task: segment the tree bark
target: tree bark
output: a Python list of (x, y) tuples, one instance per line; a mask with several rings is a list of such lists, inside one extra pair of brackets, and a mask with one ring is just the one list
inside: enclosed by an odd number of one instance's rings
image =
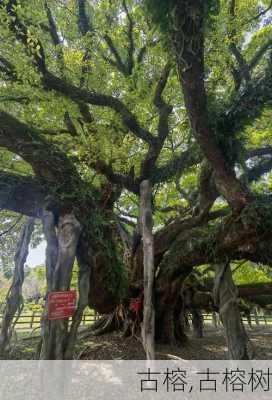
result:
[[(81, 230), (81, 226), (73, 212), (67, 212), (59, 217), (58, 228), (56, 231), (54, 215), (49, 211), (45, 211), (43, 217), (43, 223), (44, 231), (47, 243), (46, 258), (46, 267), (47, 285), (48, 293), (51, 291), (65, 291), (69, 290), (72, 276), (72, 271), (76, 254), (77, 247)], [(42, 321), (42, 345), (40, 358), (45, 359), (65, 359), (66, 355), (72, 355), (72, 339), (71, 339), (69, 348), (67, 351), (68, 327), (68, 319), (52, 320), (48, 320), (47, 307)], [(74, 330), (78, 327), (78, 322), (71, 327), (73, 331), (70, 335), (75, 336)], [(79, 315), (82, 315), (80, 310)]]
[(15, 315), (18, 310), (20, 313), (20, 307), (23, 306), (22, 287), (24, 280), (24, 266), (28, 255), (29, 249), (29, 245), (34, 227), (34, 218), (29, 218), (22, 228), (14, 259), (15, 265), (12, 283), (7, 295), (5, 309), (4, 308), (2, 323), (0, 337), (0, 352), (4, 352), (8, 345), (12, 333), (11, 328), (12, 322)]
[(146, 353), (147, 360), (155, 360), (155, 347), (154, 343), (155, 331), (155, 321), (154, 298), (154, 243), (152, 230), (153, 226), (151, 197), (152, 199), (152, 188), (149, 181), (145, 179), (140, 186), (140, 222), (143, 242), (144, 264), (144, 312), (142, 330), (143, 343)]
[(185, 307), (182, 296), (178, 295), (173, 314), (174, 322), (174, 336), (178, 344), (186, 344), (188, 340), (187, 336), (185, 332), (186, 328), (186, 325), (188, 321), (186, 316), (186, 312)]
[(238, 293), (233, 281), (229, 263), (221, 264), (214, 264), (215, 273), (214, 294), (214, 302), (219, 308), (219, 313), (224, 327), (229, 353), (229, 359), (242, 360), (249, 359), (248, 348), (249, 339), (244, 328), (239, 310), (238, 299)]
[(84, 238), (84, 234), (82, 234), (78, 244), (77, 253), (77, 259), (79, 266), (79, 274), (78, 281), (79, 297), (77, 309), (73, 317), (71, 327), (68, 335), (66, 348), (65, 351), (65, 359), (73, 359), (73, 354), (74, 348), (77, 336), (78, 329), (80, 325), (85, 308), (88, 306), (89, 300), (89, 296), (91, 276), (93, 260), (93, 255), (90, 246), (86, 247), (86, 244)]
[(156, 342), (164, 344), (168, 344), (172, 346), (177, 345), (178, 341), (176, 337), (174, 318), (174, 312), (173, 307), (160, 307), (164, 310), (160, 310), (160, 314), (159, 312), (160, 317), (158, 318), (156, 315)]

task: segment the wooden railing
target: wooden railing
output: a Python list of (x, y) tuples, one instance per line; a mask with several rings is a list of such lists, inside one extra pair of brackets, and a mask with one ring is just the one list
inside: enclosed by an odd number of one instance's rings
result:
[[(250, 317), (250, 322), (247, 317), (243, 316), (242, 317), (243, 323), (246, 325), (250, 325), (251, 322), (252, 327), (265, 326), (269, 327), (269, 325), (272, 329), (272, 315), (263, 315), (251, 314)], [(210, 312), (210, 314), (202, 314), (203, 317), (204, 327), (207, 326), (211, 325), (216, 327), (222, 325), (219, 318), (218, 314), (216, 314), (216, 318), (213, 318), (213, 316)], [(191, 315), (189, 315), (189, 319), (191, 320), (192, 319)]]
[[(40, 328), (40, 323), (42, 314), (39, 312), (34, 312), (30, 313), (22, 313), (16, 321), (16, 317), (15, 319), (15, 329), (23, 331), (22, 330), (26, 331)], [(81, 323), (81, 325), (90, 325), (94, 323), (101, 316), (94, 311), (92, 309), (91, 311), (84, 314)], [(2, 319), (3, 315), (1, 313), (0, 316), (0, 326)]]
[[(15, 327), (16, 330), (26, 331), (30, 331), (34, 329), (40, 329), (41, 312), (31, 312), (29, 313), (22, 313), (18, 319), (16, 320)], [(251, 323), (253, 327), (263, 327), (267, 326), (272, 328), (272, 316), (264, 316), (252, 314), (251, 317)], [(81, 323), (81, 325), (89, 325), (93, 324), (96, 320), (100, 318), (101, 316), (93, 310), (84, 313)], [(215, 321), (212, 314), (203, 314), (204, 327), (218, 327), (222, 326), (218, 317)], [(245, 325), (249, 325), (247, 317), (242, 317), (243, 321)], [(0, 326), (2, 319), (2, 314), (0, 314)], [(191, 321), (191, 317), (189, 314), (189, 318)]]

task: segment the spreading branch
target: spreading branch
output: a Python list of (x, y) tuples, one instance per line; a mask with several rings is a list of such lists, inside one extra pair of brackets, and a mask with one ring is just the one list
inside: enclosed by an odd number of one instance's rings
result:
[(124, 124), (129, 128), (131, 132), (144, 141), (148, 143), (153, 143), (154, 137), (149, 131), (141, 127), (139, 122), (135, 115), (134, 115), (122, 101), (112, 96), (102, 94), (77, 87), (57, 77), (48, 71), (44, 74), (43, 81), (45, 88), (57, 91), (67, 97), (76, 102), (80, 101), (94, 105), (99, 106), (111, 108), (119, 114)]
[[(211, 226), (203, 227), (199, 226), (194, 228), (181, 231), (177, 238), (164, 256), (163, 260), (160, 264), (160, 279), (172, 279), (192, 270), (195, 266), (229, 260), (240, 260), (245, 259), (270, 265), (271, 255), (270, 247), (266, 243), (270, 243), (272, 239), (271, 231), (268, 230), (265, 222), (267, 217), (265, 210), (269, 202), (264, 203), (264, 209), (260, 204), (258, 208), (258, 220), (253, 223), (244, 223), (243, 219), (232, 218), (226, 217), (223, 221), (219, 221)], [(156, 246), (164, 245), (166, 236), (162, 235), (163, 241), (156, 242), (155, 238)], [(258, 222), (258, 233), (256, 232), (256, 222)], [(266, 251), (262, 251), (265, 245)], [(169, 230), (168, 234), (172, 233)]]
[[(155, 166), (151, 171), (151, 181), (153, 185), (159, 183), (167, 182), (175, 176), (177, 175), (181, 175), (187, 170), (191, 167), (201, 162), (202, 157), (198, 151), (193, 147), (183, 152), (179, 155), (173, 157), (170, 161), (165, 164), (161, 166)], [(139, 194), (139, 186), (140, 178), (135, 177), (133, 169), (126, 175), (119, 174), (115, 172), (112, 166), (101, 160), (99, 160), (96, 162), (91, 164), (91, 167), (98, 172), (104, 175), (109, 181), (118, 185), (136, 194)]]
[[(31, 165), (37, 177), (41, 178), (47, 182), (59, 182), (61, 176), (61, 178), (63, 183), (67, 182), (67, 178), (71, 184), (71, 178), (80, 179), (75, 168), (66, 156), (66, 155), (44, 139), (39, 131), (30, 127), (4, 111), (0, 111), (0, 146), (4, 147), (10, 151), (20, 156)], [(58, 176), (56, 173), (58, 170)]]
[(9, 173), (2, 171), (0, 173), (0, 208), (26, 215), (30, 217), (40, 218), (42, 208), (49, 193), (49, 188), (44, 185), (41, 185), (37, 179), (33, 177), (27, 177), (16, 174)]

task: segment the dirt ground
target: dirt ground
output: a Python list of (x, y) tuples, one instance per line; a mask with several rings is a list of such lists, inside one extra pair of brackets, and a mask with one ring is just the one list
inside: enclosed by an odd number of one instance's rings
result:
[[(188, 345), (180, 347), (174, 347), (162, 345), (157, 345), (156, 358), (161, 359), (209, 359), (219, 360), (227, 358), (227, 349), (225, 340), (222, 330), (207, 329), (202, 339), (193, 338), (190, 334)], [(134, 338), (123, 338), (120, 334), (114, 333), (115, 334), (105, 335), (98, 337), (93, 337), (80, 344), (80, 350), (77, 356), (82, 359), (144, 359), (145, 357), (140, 341)], [(272, 329), (256, 329), (247, 332), (251, 340), (254, 359), (272, 359)]]
[[(120, 359), (145, 359), (145, 355), (140, 340), (133, 338), (125, 338), (119, 333), (113, 333), (95, 337), (95, 336), (79, 341), (76, 348), (76, 358), (79, 359), (103, 360)], [(193, 338), (189, 332), (189, 340), (187, 345), (179, 346), (156, 345), (156, 359), (207, 359), (218, 360), (227, 358), (227, 347), (222, 329), (216, 330), (213, 328), (206, 328), (202, 339)], [(264, 327), (252, 330), (248, 330), (248, 334), (251, 340), (252, 346), (254, 350), (254, 359), (261, 359), (265, 360), (272, 359), (272, 328), (267, 328)], [(38, 341), (37, 337), (31, 340), (27, 334), (25, 337), (18, 338), (12, 345), (12, 349), (9, 355), (4, 358), (15, 359), (35, 359), (35, 353)]]

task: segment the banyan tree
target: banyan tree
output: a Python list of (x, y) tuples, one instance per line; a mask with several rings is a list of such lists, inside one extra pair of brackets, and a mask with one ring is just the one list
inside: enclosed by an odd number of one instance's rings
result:
[[(1, 0), (0, 5), (1, 34), (0, 53), (0, 143), (1, 149), (0, 208), (42, 221), (46, 244), (46, 275), (48, 292), (69, 290), (73, 266), (76, 259), (79, 267), (79, 301), (70, 327), (66, 320), (47, 321), (46, 308), (42, 320), (42, 336), (38, 356), (47, 359), (71, 358), (81, 317), (87, 304), (106, 316), (100, 326), (107, 327), (127, 326), (129, 298), (138, 296), (142, 289), (144, 259), (141, 223), (139, 218), (140, 190), (142, 182), (148, 181), (152, 191), (152, 211), (154, 222), (155, 311), (155, 339), (167, 342), (181, 342), (184, 338), (183, 320), (184, 280), (200, 265), (210, 265), (215, 272), (214, 302), (222, 316), (231, 358), (248, 358), (248, 340), (242, 323), (230, 266), (231, 261), (246, 260), (271, 266), (271, 177), (272, 159), (271, 136), (272, 66), (272, 28), (269, 2), (237, 0), (222, 1), (180, 0), (147, 1), (130, 0), (102, 1), (72, 0)], [(15, 278), (16, 303), (22, 282)], [(26, 245), (22, 232), (20, 248)]]

